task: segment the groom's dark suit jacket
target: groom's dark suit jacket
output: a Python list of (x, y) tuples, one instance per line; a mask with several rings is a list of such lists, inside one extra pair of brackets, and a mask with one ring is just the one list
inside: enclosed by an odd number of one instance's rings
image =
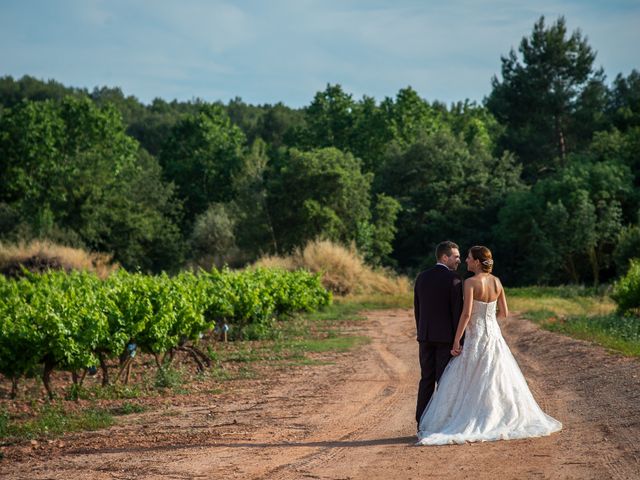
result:
[(462, 279), (457, 273), (440, 264), (436, 264), (435, 266), (420, 273), (416, 279), (414, 290), (414, 310), (417, 332), (417, 341), (424, 342), (452, 343), (456, 332), (463, 304), (462, 289)]

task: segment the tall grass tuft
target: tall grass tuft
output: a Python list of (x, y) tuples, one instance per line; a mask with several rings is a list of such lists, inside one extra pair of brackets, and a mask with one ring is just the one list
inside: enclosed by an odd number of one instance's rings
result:
[(56, 269), (69, 271), (80, 270), (95, 272), (99, 277), (104, 278), (117, 269), (118, 265), (112, 263), (112, 256), (106, 253), (90, 252), (80, 249), (60, 245), (44, 240), (34, 240), (30, 242), (20, 242), (16, 244), (8, 244), (0, 242), (0, 272), (9, 276), (20, 275), (22, 267), (34, 272), (41, 272), (50, 269)]
[(591, 316), (598, 315), (607, 315), (615, 310), (615, 303), (606, 295), (604, 291), (600, 292), (593, 288), (575, 285), (567, 285), (556, 287), (546, 287), (534, 286), (528, 287), (506, 288), (506, 295), (510, 310), (524, 312), (530, 317), (534, 315), (540, 318), (545, 316), (552, 317), (561, 317), (583, 315)]
[(334, 293), (342, 296), (378, 293), (390, 295), (401, 295), (410, 292), (410, 281), (405, 277), (399, 276), (388, 270), (382, 269), (375, 269), (366, 264), (354, 246), (346, 247), (327, 240), (315, 240), (307, 243), (303, 249), (298, 248), (289, 256), (264, 256), (255, 263), (253, 267), (276, 267), (288, 270), (305, 269), (315, 273), (321, 273), (323, 286)]

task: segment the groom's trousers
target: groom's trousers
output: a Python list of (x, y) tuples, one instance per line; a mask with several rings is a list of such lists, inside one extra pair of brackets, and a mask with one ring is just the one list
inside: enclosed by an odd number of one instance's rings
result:
[(452, 347), (450, 343), (430, 342), (419, 342), (419, 358), (421, 370), (421, 378), (419, 383), (416, 413), (416, 420), (418, 424), (423, 413), (434, 392), (436, 385), (440, 378), (447, 364), (451, 358), (450, 352)]

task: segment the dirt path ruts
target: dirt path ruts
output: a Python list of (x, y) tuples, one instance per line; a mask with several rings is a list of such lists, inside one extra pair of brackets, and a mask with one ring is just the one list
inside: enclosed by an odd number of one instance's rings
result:
[(72, 435), (63, 448), (46, 458), (34, 456), (12, 464), (0, 463), (0, 473), (8, 478), (70, 478), (115, 479), (141, 478), (346, 479), (502, 478), (608, 478), (619, 479), (640, 478), (640, 361), (609, 354), (600, 347), (548, 332), (515, 316), (502, 323), (503, 332), (542, 409), (564, 423), (564, 431), (545, 438), (437, 447), (414, 447), (414, 409), (418, 373), (414, 323), (409, 310), (371, 311), (357, 333), (368, 335), (373, 341), (355, 354), (338, 355), (334, 364), (300, 368), (270, 381), (248, 382), (244, 391), (234, 391), (234, 395), (210, 400), (205, 396), (200, 404), (177, 407), (138, 416), (136, 420), (99, 433)]

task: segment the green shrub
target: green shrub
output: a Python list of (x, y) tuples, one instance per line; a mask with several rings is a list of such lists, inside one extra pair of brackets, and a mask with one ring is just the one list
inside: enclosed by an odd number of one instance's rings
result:
[(140, 413), (145, 411), (145, 406), (130, 402), (124, 402), (122, 405), (113, 409), (112, 412), (117, 415), (126, 415), (134, 413)]
[(615, 285), (613, 290), (612, 297), (618, 305), (618, 311), (623, 314), (626, 314), (634, 311), (638, 312), (640, 308), (640, 259), (633, 259), (630, 263), (630, 267), (626, 275), (619, 280)]
[(636, 225), (630, 225), (623, 228), (618, 237), (616, 246), (613, 252), (613, 258), (618, 274), (623, 275), (628, 271), (629, 265), (629, 258), (637, 256), (640, 251), (640, 226)]
[(155, 382), (155, 386), (159, 388), (174, 388), (182, 385), (183, 381), (182, 373), (178, 370), (174, 368), (170, 367), (164, 367), (157, 370)]
[(2, 438), (6, 437), (8, 431), (9, 421), (9, 415), (7, 411), (3, 409), (4, 410), (0, 410), (0, 438)]
[[(239, 337), (244, 340), (275, 340), (280, 336), (280, 332), (276, 329), (274, 329), (272, 323), (253, 323), (242, 327)], [(236, 338), (233, 335), (232, 338)]]

